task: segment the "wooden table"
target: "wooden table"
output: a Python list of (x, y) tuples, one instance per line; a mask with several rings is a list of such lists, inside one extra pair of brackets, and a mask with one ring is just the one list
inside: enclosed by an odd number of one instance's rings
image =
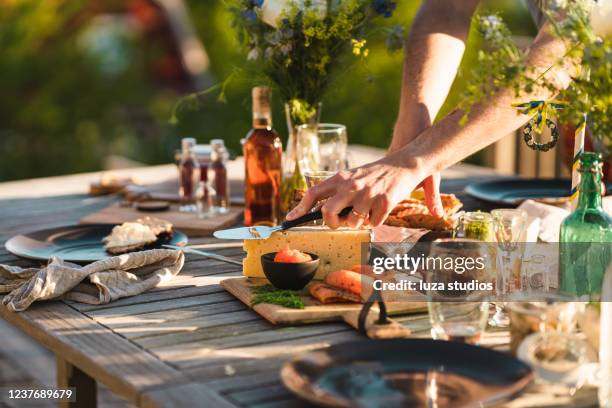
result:
[[(141, 407), (296, 407), (311, 406), (289, 393), (279, 381), (279, 369), (286, 360), (300, 352), (347, 341), (363, 339), (362, 335), (342, 323), (316, 324), (297, 327), (273, 327), (223, 290), (219, 284), (221, 280), (242, 274), (239, 266), (188, 255), (186, 265), (178, 277), (148, 293), (120, 300), (108, 305), (96, 306), (60, 301), (39, 302), (23, 313), (12, 313), (0, 305), (0, 316), (57, 354), (58, 387), (75, 386), (78, 390), (76, 407), (94, 407), (96, 402), (96, 382), (102, 383), (134, 405)], [(91, 198), (82, 194), (73, 194), (76, 185), (99, 175), (80, 175), (0, 184), (0, 245), (12, 235), (34, 229), (75, 223), (83, 216), (108, 204), (112, 198)], [(563, 395), (557, 396), (548, 388), (532, 387), (526, 394), (505, 405), (515, 407), (561, 405), (589, 405), (595, 403), (593, 392), (579, 394), (580, 398), (572, 400)], [(442, 191), (458, 193), (470, 209), (491, 207), (461, 194), (466, 182), (500, 177), (487, 171), (470, 167), (457, 167), (448, 172)], [(418, 336), (429, 336), (429, 323), (426, 314), (398, 318)], [(494, 348), (507, 349), (509, 334), (505, 331), (489, 331), (484, 342)], [(2, 245), (0, 263), (23, 265), (31, 264), (7, 253)], [(241, 259), (241, 248), (214, 248), (217, 253)], [(132, 174), (140, 172), (167, 174), (169, 166), (134, 170)], [(202, 238), (197, 242), (207, 246), (217, 243), (211, 238)], [(62, 189), (69, 191), (69, 195), (62, 195)], [(42, 197), (34, 198), (37, 189)]]

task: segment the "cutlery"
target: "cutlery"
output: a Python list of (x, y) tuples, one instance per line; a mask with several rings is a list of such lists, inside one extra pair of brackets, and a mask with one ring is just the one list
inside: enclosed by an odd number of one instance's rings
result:
[(197, 254), (206, 257), (242, 266), (242, 262), (225, 256), (210, 252), (197, 250), (191, 248), (172, 245), (164, 244), (163, 247), (171, 249), (179, 250), (184, 252)]
[[(214, 237), (221, 239), (247, 240), (260, 239), (267, 239), (273, 232), (282, 231), (301, 225), (305, 223), (321, 219), (323, 218), (321, 210), (317, 210), (291, 221), (285, 221), (281, 224), (273, 227), (265, 226), (242, 227), (216, 231), (213, 234)], [(345, 217), (352, 211), (352, 207), (346, 207), (338, 215), (341, 217)]]

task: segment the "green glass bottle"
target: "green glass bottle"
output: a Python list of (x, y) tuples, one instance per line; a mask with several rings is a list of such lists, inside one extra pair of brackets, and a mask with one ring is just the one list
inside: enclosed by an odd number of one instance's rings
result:
[(603, 276), (612, 259), (612, 218), (602, 208), (602, 159), (600, 154), (586, 151), (579, 156), (579, 169), (580, 177), (578, 206), (575, 211), (563, 220), (560, 231), (560, 288), (564, 292), (580, 296), (588, 295), (591, 300), (599, 300), (601, 292)]

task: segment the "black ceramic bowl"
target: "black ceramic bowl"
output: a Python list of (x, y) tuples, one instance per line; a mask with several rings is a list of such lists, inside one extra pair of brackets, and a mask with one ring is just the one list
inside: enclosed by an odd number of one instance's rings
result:
[(266, 277), (274, 287), (279, 289), (298, 290), (302, 289), (313, 279), (319, 264), (319, 256), (309, 253), (313, 260), (297, 263), (273, 262), (276, 252), (265, 254), (261, 256), (261, 261), (263, 270)]

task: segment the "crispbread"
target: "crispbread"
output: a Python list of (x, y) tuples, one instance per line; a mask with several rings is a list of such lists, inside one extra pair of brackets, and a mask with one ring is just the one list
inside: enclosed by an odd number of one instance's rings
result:
[(410, 198), (402, 201), (396, 205), (385, 222), (386, 225), (409, 228), (423, 228), (435, 231), (439, 231), (452, 229), (455, 224), (455, 220), (453, 216), (462, 206), (461, 201), (453, 194), (441, 194), (441, 199), (445, 215), (442, 219), (431, 215), (425, 203), (424, 199)]

